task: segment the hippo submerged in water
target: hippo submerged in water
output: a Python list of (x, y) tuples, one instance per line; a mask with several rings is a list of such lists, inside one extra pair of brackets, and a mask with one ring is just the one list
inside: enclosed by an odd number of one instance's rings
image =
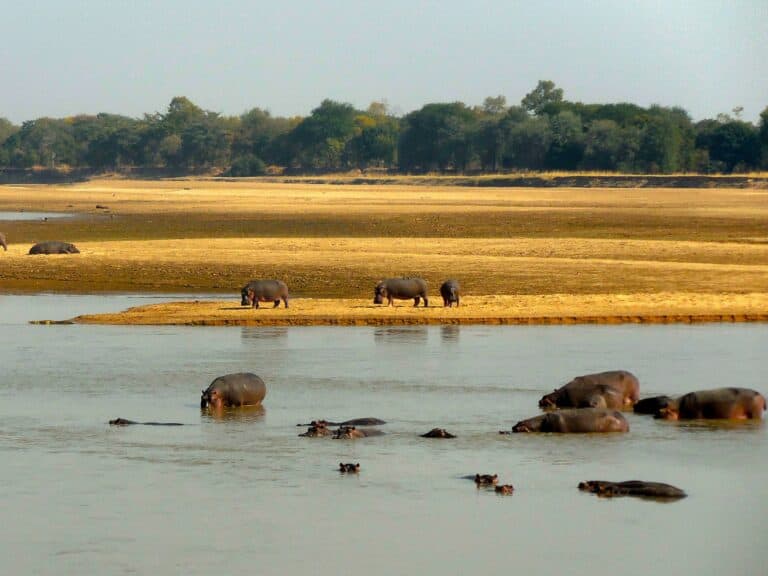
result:
[(670, 397), (665, 395), (656, 396), (642, 399), (635, 403), (633, 407), (633, 411), (638, 414), (656, 414), (659, 410), (667, 405), (673, 399)]
[(578, 486), (579, 490), (597, 494), (599, 496), (607, 497), (622, 496), (635, 496), (656, 499), (679, 499), (688, 496), (684, 491), (674, 486), (665, 483), (641, 481), (635, 480), (619, 482), (615, 482), (595, 480), (589, 481), (581, 482)]
[(575, 378), (565, 385), (542, 397), (539, 402), (539, 406), (544, 409), (557, 407), (564, 408), (597, 408), (620, 409), (631, 406), (639, 399), (639, 381), (632, 373), (622, 370), (617, 370), (579, 376)]
[(261, 404), (266, 394), (266, 385), (260, 377), (251, 373), (235, 373), (222, 376), (214, 379), (207, 389), (202, 391), (201, 400), (201, 408), (211, 407), (215, 408), (230, 407), (253, 406)]
[(434, 428), (426, 433), (421, 435), (421, 437), (428, 438), (432, 438), (451, 439), (457, 437), (446, 430), (447, 429), (440, 428)]
[(766, 406), (766, 400), (758, 391), (742, 388), (730, 387), (691, 392), (675, 399), (671, 399), (655, 413), (655, 417), (669, 420), (692, 419), (762, 419)]
[(279, 280), (252, 280), (241, 289), (241, 306), (246, 306), (250, 305), (254, 308), (259, 308), (259, 302), (274, 302), (274, 308), (278, 308), (281, 298), (285, 308), (289, 308), (288, 298), (289, 298), (287, 285), (283, 282)]
[(568, 409), (551, 412), (525, 420), (519, 421), (512, 429), (512, 433), (531, 432), (562, 433), (595, 433), (618, 432), (628, 432), (629, 426), (621, 411), (592, 408), (583, 408), (581, 409)]
[(35, 244), (29, 250), (28, 254), (32, 255), (45, 254), (77, 254), (81, 252), (76, 248), (74, 244), (58, 241), (48, 241)]
[(382, 304), (385, 298), (388, 302), (388, 305), (392, 307), (394, 298), (402, 300), (413, 299), (415, 307), (419, 305), (420, 299), (424, 299), (424, 307), (428, 307), (427, 285), (426, 281), (420, 278), (391, 278), (380, 281), (375, 287), (374, 304)]
[(115, 426), (141, 425), (154, 426), (182, 426), (182, 423), (170, 422), (139, 422), (126, 419), (120, 417), (109, 421), (109, 424)]
[(334, 439), (353, 439), (384, 435), (384, 432), (374, 428), (358, 428), (354, 426), (342, 426), (336, 430), (333, 436)]
[(329, 421), (324, 419), (318, 420), (314, 420), (307, 424), (297, 424), (297, 426), (373, 426), (386, 424), (386, 422), (380, 419), (372, 417), (365, 417), (363, 418), (358, 418), (339, 422)]
[(444, 282), (440, 287), (440, 293), (443, 300), (444, 307), (452, 307), (454, 302), (458, 307), (460, 303), (460, 288), (458, 280), (450, 279)]

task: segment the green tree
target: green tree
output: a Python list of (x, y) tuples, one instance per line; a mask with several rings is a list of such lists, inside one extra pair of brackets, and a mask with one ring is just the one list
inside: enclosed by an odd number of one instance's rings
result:
[(473, 146), (474, 132), (477, 124), (475, 113), (464, 104), (458, 102), (429, 104), (405, 116), (399, 144), (400, 154), (399, 159), (401, 169), (408, 171), (449, 170), (464, 171), (472, 160), (474, 152)]
[(303, 119), (291, 132), (290, 141), (294, 158), (297, 164), (305, 169), (335, 170), (346, 168), (348, 163), (344, 153), (348, 141), (352, 139), (357, 133), (356, 119), (358, 112), (349, 104), (336, 102), (327, 99), (322, 102), (320, 106), (314, 109), (309, 117)]
[(567, 110), (548, 117), (551, 135), (551, 141), (545, 162), (547, 168), (559, 170), (575, 170), (581, 161), (584, 151), (584, 136), (581, 118), (572, 112)]
[(535, 88), (521, 100), (522, 107), (537, 116), (543, 114), (548, 106), (563, 102), (563, 90), (555, 86), (554, 82), (547, 80), (540, 80)]

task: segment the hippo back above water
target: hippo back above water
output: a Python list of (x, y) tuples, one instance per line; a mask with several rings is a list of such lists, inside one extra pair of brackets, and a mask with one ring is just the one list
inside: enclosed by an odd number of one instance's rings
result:
[(656, 418), (673, 420), (686, 419), (762, 419), (763, 413), (766, 409), (766, 399), (758, 392), (752, 389), (729, 387), (691, 392), (677, 398), (671, 399), (654, 414)]
[(259, 308), (259, 302), (273, 302), (276, 309), (279, 305), (281, 299), (284, 303), (285, 308), (289, 307), (288, 300), (288, 290), (287, 286), (283, 281), (277, 280), (252, 280), (241, 289), (241, 305), (246, 306), (250, 305), (255, 308)]
[(595, 433), (618, 432), (629, 432), (629, 426), (623, 414), (619, 411), (593, 408), (579, 408), (553, 411), (542, 415), (518, 422), (512, 429), (513, 433), (528, 432), (571, 433)]
[(380, 281), (375, 287), (374, 304), (382, 304), (386, 298), (389, 306), (393, 306), (393, 299), (405, 300), (410, 299), (414, 299), (414, 306), (418, 306), (421, 298), (424, 302), (424, 307), (428, 307), (427, 285), (426, 281), (421, 278), (407, 278), (391, 278)]
[(80, 252), (74, 244), (58, 241), (48, 241), (35, 244), (29, 250), (28, 254), (32, 255), (45, 254), (76, 254)]
[(639, 399), (639, 381), (633, 374), (623, 369), (579, 376), (575, 378), (565, 385), (542, 397), (539, 402), (540, 408), (580, 408), (585, 407), (619, 409), (632, 406)]
[(260, 377), (252, 373), (234, 373), (215, 378), (207, 389), (202, 391), (201, 400), (201, 408), (211, 407), (215, 408), (230, 407), (253, 406), (261, 404), (266, 394), (266, 385)]

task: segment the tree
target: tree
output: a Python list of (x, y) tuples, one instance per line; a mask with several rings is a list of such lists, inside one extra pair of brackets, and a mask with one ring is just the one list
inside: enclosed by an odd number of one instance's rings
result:
[(721, 162), (724, 171), (730, 173), (737, 169), (741, 171), (756, 168), (760, 161), (760, 144), (759, 133), (752, 124), (737, 120), (733, 120), (722, 124), (715, 128), (710, 137), (709, 148), (709, 154), (712, 161)]
[(294, 157), (300, 166), (306, 169), (336, 170), (347, 166), (347, 160), (343, 154), (348, 141), (357, 134), (357, 126), (355, 120), (358, 114), (352, 105), (326, 99), (316, 108), (312, 112), (310, 116), (302, 120), (293, 130), (290, 136)]
[(575, 170), (581, 161), (584, 151), (584, 138), (581, 118), (570, 111), (566, 110), (552, 116), (548, 116), (551, 134), (551, 141), (546, 160), (546, 167), (552, 169)]
[(400, 139), (400, 166), (403, 170), (427, 171), (437, 169), (443, 171), (451, 169), (463, 172), (472, 159), (474, 151), (472, 146), (476, 119), (475, 113), (461, 102), (428, 104), (418, 110), (406, 115)]
[(521, 101), (522, 107), (537, 116), (545, 112), (545, 108), (549, 105), (563, 102), (563, 90), (555, 87), (554, 82), (547, 80), (540, 80), (534, 90), (527, 94)]

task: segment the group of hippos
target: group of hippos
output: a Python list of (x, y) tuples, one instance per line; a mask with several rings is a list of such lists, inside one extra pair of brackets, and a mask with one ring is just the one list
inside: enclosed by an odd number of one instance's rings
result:
[[(545, 413), (517, 422), (510, 431), (500, 431), (499, 434), (522, 433), (608, 433), (629, 432), (629, 425), (622, 411), (630, 409), (639, 414), (653, 414), (655, 418), (673, 420), (709, 419), (714, 420), (762, 420), (767, 400), (757, 391), (745, 388), (730, 387), (690, 392), (678, 397), (656, 396), (639, 400), (639, 379), (627, 370), (614, 370), (580, 376), (541, 398), (538, 405)], [(201, 394), (200, 406), (204, 410), (217, 410), (261, 405), (266, 393), (266, 385), (260, 377), (252, 373), (236, 373), (217, 377)], [(677, 499), (687, 496), (683, 490), (665, 483), (634, 480), (619, 482), (588, 480), (577, 485), (580, 490), (606, 497), (621, 496), (636, 496), (653, 499)], [(387, 424), (382, 419), (368, 417), (336, 422), (322, 419), (296, 425), (308, 427), (299, 437), (355, 439), (384, 435), (376, 426)], [(499, 484), (497, 474), (476, 474), (465, 478), (474, 480), (477, 487), (492, 489), (502, 495), (514, 493), (512, 484)], [(451, 439), (457, 437), (442, 428), (434, 428), (420, 436), (427, 438)], [(118, 418), (110, 421), (110, 425), (182, 425), (177, 423), (139, 422)], [(360, 472), (360, 464), (340, 462), (339, 471), (344, 474)]]
[[(73, 254), (80, 253), (79, 249), (74, 244), (60, 241), (47, 241), (34, 244), (27, 253), (31, 255), (52, 254)], [(0, 231), (0, 246), (7, 252), (7, 237)]]
[[(424, 279), (416, 277), (404, 277), (400, 278), (388, 278), (377, 283), (374, 289), (374, 304), (383, 304), (385, 298), (390, 307), (395, 299), (404, 300), (414, 299), (414, 306), (418, 306), (423, 299), (423, 307), (428, 307), (429, 303), (427, 291), (427, 283)], [(272, 302), (274, 308), (278, 307), (281, 300), (286, 308), (290, 307), (288, 303), (289, 298), (287, 285), (282, 280), (251, 280), (241, 290), (241, 305), (259, 308), (259, 302)], [(444, 307), (452, 307), (454, 303), (459, 307), (460, 301), (460, 286), (458, 280), (450, 279), (442, 283), (440, 291), (443, 301)]]

